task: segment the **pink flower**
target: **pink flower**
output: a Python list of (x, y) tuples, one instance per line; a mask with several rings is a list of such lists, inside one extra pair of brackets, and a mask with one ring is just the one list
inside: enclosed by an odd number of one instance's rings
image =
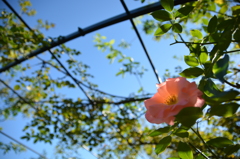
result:
[(146, 114), (145, 115), (146, 119), (151, 123), (154, 123), (159, 124), (164, 122), (170, 125), (174, 124), (175, 115), (177, 115), (180, 111), (182, 109), (186, 107), (201, 107), (203, 106), (205, 101), (201, 98), (202, 94), (202, 93), (197, 87), (196, 83), (194, 82), (191, 83), (184, 78), (183, 77), (179, 77), (177, 78), (170, 78), (166, 80), (166, 82), (159, 84), (157, 84), (158, 90), (158, 91), (153, 97), (149, 99), (144, 101), (145, 106), (147, 110)]

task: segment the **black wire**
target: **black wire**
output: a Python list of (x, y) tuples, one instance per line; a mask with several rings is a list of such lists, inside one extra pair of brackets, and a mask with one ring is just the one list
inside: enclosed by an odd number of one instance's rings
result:
[(133, 27), (142, 46), (147, 57), (149, 62), (150, 62), (152, 68), (156, 77), (158, 82), (161, 83), (161, 82), (158, 75), (157, 70), (156, 70), (154, 65), (147, 50), (141, 37), (134, 23), (130, 13), (124, 1), (125, 0), (120, 0), (126, 12), (129, 17), (129, 21), (130, 20)]
[[(45, 46), (39, 49), (29, 53), (27, 57), (23, 57), (9, 64), (2, 68), (0, 68), (0, 73), (5, 71), (11, 68), (12, 67), (17, 65), (27, 60), (27, 59), (35, 56), (54, 47), (69, 41), (81, 36), (85, 36), (84, 35), (92, 32), (118, 23), (129, 19), (129, 16), (125, 13), (110, 18), (102, 21), (98, 23), (94, 24), (83, 29), (79, 29), (75, 32), (63, 37), (57, 41), (52, 42), (50, 46)], [(132, 18), (152, 12), (164, 8), (159, 4), (161, 3), (157, 2), (146, 6), (135, 9), (130, 12)], [(174, 3), (174, 5), (182, 4), (188, 2), (197, 1), (195, 0), (175, 0)], [(6, 3), (5, 4), (7, 3), (6, 0), (1, 0)]]
[[(53, 58), (57, 61), (67, 74), (77, 85), (85, 95), (88, 99), (91, 103), (92, 101), (90, 97), (87, 93), (80, 85), (78, 81), (76, 81), (76, 80), (65, 67), (60, 61), (52, 52), (49, 48), (48, 52), (49, 51)], [(30, 27), (21, 17), (14, 9), (6, 0), (3, 0), (3, 1), (11, 10), (24, 24), (29, 30), (33, 32), (33, 31)]]
[(1, 134), (7, 137), (17, 143), (23, 146), (29, 150), (42, 157), (43, 158), (48, 159), (46, 157), (34, 150), (27, 146), (23, 144), (17, 140), (13, 138), (5, 133), (1, 131), (0, 132)]
[(29, 104), (31, 103), (26, 100), (20, 95), (12, 88), (2, 80), (0, 79), (1, 84), (2, 83), (14, 93), (23, 101), (29, 105), (30, 106), (37, 111), (37, 107), (36, 109), (32, 104)]

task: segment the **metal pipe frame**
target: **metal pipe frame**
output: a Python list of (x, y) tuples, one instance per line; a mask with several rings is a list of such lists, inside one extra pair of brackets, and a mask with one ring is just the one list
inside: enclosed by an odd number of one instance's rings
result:
[[(78, 29), (77, 31), (70, 34), (66, 36), (57, 39), (59, 40), (55, 41), (54, 41), (47, 46), (45, 46), (41, 48), (31, 52), (26, 56), (19, 59), (15, 59), (17, 60), (0, 69), (0, 73), (1, 73), (27, 60), (32, 57), (44, 52), (45, 51), (49, 50), (54, 47), (62, 44), (69, 41), (84, 35), (95, 31), (120, 22), (143, 15), (163, 8), (159, 2), (157, 2), (152, 4), (129, 11), (129, 14), (125, 13), (121, 14), (111, 18), (105, 20), (90, 26), (83, 29), (79, 28)], [(177, 5), (189, 2), (195, 1), (197, 0), (175, 0), (173, 5)], [(5, 0), (3, 0), (4, 3)]]

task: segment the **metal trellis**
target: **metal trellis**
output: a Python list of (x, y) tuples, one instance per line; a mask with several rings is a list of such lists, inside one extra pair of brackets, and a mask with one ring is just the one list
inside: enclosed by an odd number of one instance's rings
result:
[[(128, 20), (132, 18), (152, 12), (163, 8), (159, 2), (157, 2), (152, 4), (129, 11), (129, 13), (124, 13), (119, 15), (100, 22), (85, 28), (84, 29), (78, 28), (79, 29), (75, 32), (66, 36), (64, 36), (60, 38), (59, 37), (57, 41), (53, 41), (49, 46), (45, 46), (30, 53), (25, 57), (20, 58), (6, 66), (0, 69), (0, 73), (1, 73), (11, 68), (12, 67), (17, 65), (25, 61), (30, 58), (35, 56), (45, 51), (49, 50), (54, 47), (74, 39), (76, 38), (100, 29), (123, 21)], [(174, 5), (184, 4), (185, 3), (195, 1), (197, 0), (175, 0), (174, 3)], [(1, 0), (5, 3), (7, 1), (5, 0)]]

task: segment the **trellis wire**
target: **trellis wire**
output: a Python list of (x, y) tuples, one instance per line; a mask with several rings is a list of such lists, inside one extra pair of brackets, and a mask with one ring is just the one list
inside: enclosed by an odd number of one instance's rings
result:
[[(5, 71), (11, 68), (12, 67), (17, 65), (28, 59), (37, 55), (45, 51), (49, 50), (54, 47), (74, 39), (76, 38), (100, 29), (123, 21), (128, 20), (131, 18), (135, 18), (135, 17), (149, 13), (163, 8), (159, 2), (155, 2), (157, 3), (150, 4), (150, 5), (135, 9), (131, 11), (129, 11), (129, 14), (125, 13), (119, 15), (100, 22), (85, 28), (84, 29), (78, 28), (78, 31), (75, 32), (64, 37), (58, 38), (58, 41), (54, 41), (49, 45), (51, 46), (45, 46), (30, 53), (25, 57), (20, 58), (6, 66), (0, 69), (0, 73)], [(175, 0), (173, 5), (177, 5), (182, 4), (188, 2), (197, 1), (195, 0)], [(5, 3), (6, 3), (6, 0), (1, 0)]]
[(158, 82), (161, 83), (160, 76), (159, 78), (158, 73), (154, 65), (148, 52), (140, 35), (134, 23), (132, 18), (130, 17), (130, 13), (124, 1), (125, 0), (120, 0), (126, 12), (129, 17), (129, 21), (130, 20), (132, 25), (134, 29), (141, 44), (141, 46), (142, 46), (145, 53), (152, 68), (156, 77)]
[(45, 159), (48, 159), (46, 157), (36, 151), (29, 147), (23, 144), (17, 140), (13, 138), (5, 133), (1, 131), (0, 132), (1, 134), (7, 137), (17, 143), (23, 146), (27, 149), (31, 151), (36, 154)]

